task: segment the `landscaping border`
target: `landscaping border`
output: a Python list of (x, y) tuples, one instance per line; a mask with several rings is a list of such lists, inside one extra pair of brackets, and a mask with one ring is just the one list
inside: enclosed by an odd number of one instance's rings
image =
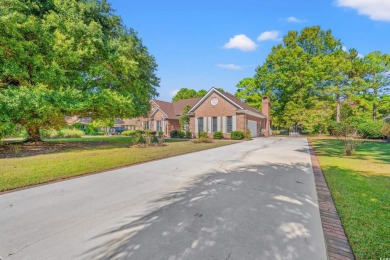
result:
[(321, 169), (316, 155), (315, 154), (313, 147), (310, 141), (308, 140), (309, 147), (316, 188), (321, 219), (324, 235), (328, 259), (333, 260), (346, 260), (355, 259), (354, 255), (343, 227), (328, 186), (323, 173)]

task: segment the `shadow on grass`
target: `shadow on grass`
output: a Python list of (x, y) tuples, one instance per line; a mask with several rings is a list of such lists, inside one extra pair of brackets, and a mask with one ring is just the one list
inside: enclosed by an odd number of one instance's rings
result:
[(354, 158), (358, 159), (367, 160), (373, 159), (379, 161), (390, 163), (390, 143), (384, 142), (377, 142), (363, 141), (361, 145), (356, 148), (356, 153), (349, 157), (345, 155), (343, 142), (339, 140), (325, 139), (316, 139), (311, 141), (315, 149), (316, 154), (322, 156), (340, 157), (347, 158)]
[[(106, 150), (129, 147), (131, 143), (131, 138), (122, 136), (120, 137), (91, 138), (53, 139), (48, 139), (36, 144), (32, 143), (27, 143), (19, 141), (17, 142), (6, 143), (0, 146), (0, 159), (5, 158), (12, 158), (29, 157), (44, 154), (75, 152), (76, 151), (101, 150)], [(166, 143), (188, 142), (188, 140), (173, 140), (167, 139)]]
[[(313, 219), (313, 215), (318, 213), (317, 201), (309, 194), (312, 189), (306, 184), (308, 176), (312, 174), (308, 169), (311, 165), (299, 164), (291, 165), (273, 164), (261, 166), (247, 166), (228, 171), (216, 171), (194, 181), (185, 190), (169, 193), (164, 197), (150, 203), (150, 212), (137, 215), (131, 215), (113, 227), (88, 241), (98, 245), (82, 254), (80, 258), (103, 259), (247, 259), (324, 259), (325, 255), (322, 237), (322, 232), (312, 233), (313, 229), (321, 228)], [(280, 178), (286, 178), (282, 186), (274, 182)]]

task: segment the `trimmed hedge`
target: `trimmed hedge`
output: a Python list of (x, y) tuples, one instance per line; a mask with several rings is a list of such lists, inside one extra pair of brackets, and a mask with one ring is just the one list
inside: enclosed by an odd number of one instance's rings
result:
[(223, 133), (221, 131), (217, 131), (213, 133), (213, 138), (216, 139), (222, 139), (223, 137)]
[(243, 131), (236, 130), (238, 131), (232, 131), (231, 134), (231, 140), (240, 140), (244, 139), (245, 135)]

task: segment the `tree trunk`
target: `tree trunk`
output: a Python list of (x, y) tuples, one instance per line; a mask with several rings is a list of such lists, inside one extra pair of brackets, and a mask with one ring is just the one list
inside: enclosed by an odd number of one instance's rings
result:
[(40, 131), (39, 130), (39, 126), (35, 126), (35, 125), (33, 126), (28, 126), (27, 125), (26, 130), (28, 134), (28, 137), (26, 141), (28, 142), (32, 142), (36, 143), (41, 141)]
[(340, 122), (340, 111), (341, 103), (339, 97), (337, 100), (337, 107), (336, 118), (336, 122)]
[(376, 121), (377, 109), (377, 107), (375, 103), (373, 105), (373, 120)]

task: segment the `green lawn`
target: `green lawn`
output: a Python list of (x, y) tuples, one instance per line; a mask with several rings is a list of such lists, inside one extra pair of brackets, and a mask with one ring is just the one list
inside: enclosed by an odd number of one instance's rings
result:
[(354, 252), (357, 259), (384, 259), (390, 257), (390, 143), (372, 142), (366, 142), (361, 146), (358, 147), (356, 153), (352, 156), (348, 157), (344, 156), (343, 147), (342, 143), (338, 140), (326, 139), (311, 139), (313, 145), (333, 197), (344, 227)]
[(12, 158), (0, 159), (0, 191), (4, 191), (36, 184), (67, 178), (84, 174), (103, 171), (115, 168), (172, 156), (213, 148), (235, 143), (235, 141), (216, 141), (212, 143), (195, 144), (188, 141), (168, 141), (164, 147), (152, 147), (144, 148), (128, 147), (129, 139), (126, 137), (117, 137), (93, 138), (53, 140), (49, 142), (56, 142), (60, 141), (73, 142), (87, 141), (92, 142), (103, 142), (96, 147), (76, 148), (60, 152), (17, 158)]

